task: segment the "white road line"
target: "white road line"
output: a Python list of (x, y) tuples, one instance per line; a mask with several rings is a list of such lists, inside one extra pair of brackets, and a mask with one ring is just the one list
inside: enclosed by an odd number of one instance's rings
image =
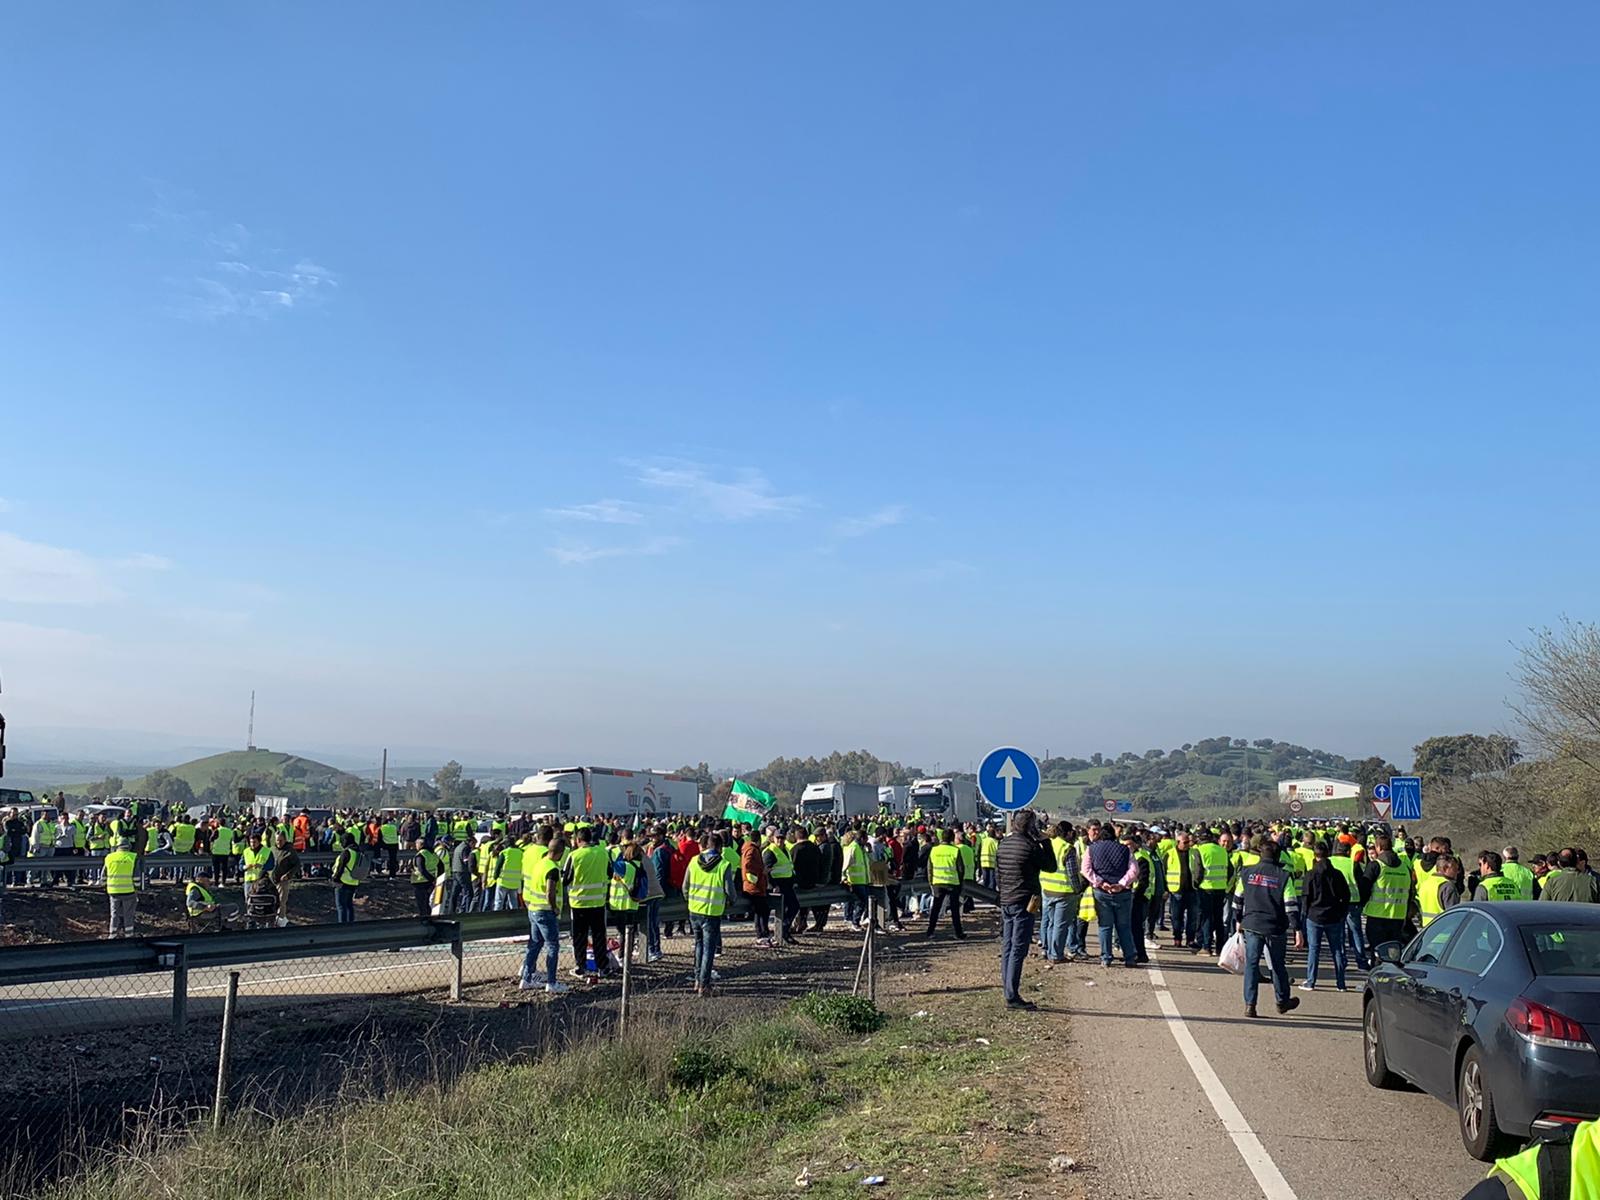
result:
[(1222, 1083), (1191, 1033), (1175, 1002), (1159, 968), (1151, 965), (1147, 972), (1155, 988), (1155, 995), (1172, 1035), (1211, 1105), (1267, 1200), (1298, 1200), (1296, 1195)]

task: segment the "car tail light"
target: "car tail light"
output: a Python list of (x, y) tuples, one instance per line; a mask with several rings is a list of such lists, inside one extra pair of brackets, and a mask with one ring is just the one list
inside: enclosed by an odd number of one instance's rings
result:
[(1540, 1003), (1519, 997), (1507, 1007), (1506, 1021), (1518, 1035), (1535, 1045), (1567, 1049), (1594, 1049), (1593, 1043), (1580, 1023)]

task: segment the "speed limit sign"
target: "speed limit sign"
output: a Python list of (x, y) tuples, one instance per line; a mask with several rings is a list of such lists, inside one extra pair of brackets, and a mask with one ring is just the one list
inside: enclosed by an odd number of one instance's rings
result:
[(1300, 799), (1294, 798), (1289, 801), (1288, 807), (1293, 814), (1297, 815), (1302, 812), (1304, 805)]
[(1116, 802), (1111, 799), (1106, 799), (1103, 804), (1104, 809), (1109, 813), (1113, 813), (1116, 812)]

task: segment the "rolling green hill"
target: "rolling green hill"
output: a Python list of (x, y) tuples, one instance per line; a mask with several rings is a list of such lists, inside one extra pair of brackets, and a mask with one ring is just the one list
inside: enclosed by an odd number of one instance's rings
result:
[(228, 800), (236, 787), (253, 786), (258, 792), (296, 797), (309, 792), (324, 793), (334, 791), (343, 780), (355, 778), (349, 773), (319, 762), (291, 754), (259, 748), (212, 755), (159, 771), (129, 782), (128, 790), (136, 795), (162, 792), (163, 776), (182, 780), (198, 798), (209, 789)]

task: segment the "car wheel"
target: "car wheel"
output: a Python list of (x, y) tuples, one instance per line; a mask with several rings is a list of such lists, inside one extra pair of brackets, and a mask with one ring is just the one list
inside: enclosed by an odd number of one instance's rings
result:
[(1401, 1086), (1402, 1080), (1388, 1069), (1382, 1041), (1378, 1005), (1374, 998), (1367, 1003), (1364, 1013), (1364, 1056), (1367, 1080), (1374, 1088), (1393, 1089)]
[(1513, 1148), (1513, 1141), (1498, 1129), (1493, 1096), (1484, 1071), (1479, 1049), (1475, 1046), (1469, 1048), (1462, 1060), (1458, 1077), (1457, 1095), (1459, 1123), (1463, 1144), (1473, 1158), (1486, 1162), (1495, 1160)]

